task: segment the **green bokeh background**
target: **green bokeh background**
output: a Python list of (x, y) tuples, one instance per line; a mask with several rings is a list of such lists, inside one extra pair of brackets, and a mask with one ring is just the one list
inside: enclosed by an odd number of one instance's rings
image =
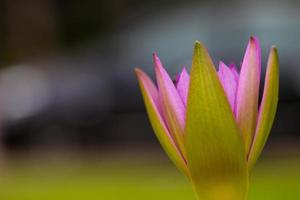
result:
[[(196, 200), (193, 192), (188, 182), (173, 166), (167, 159), (159, 153), (145, 153), (141, 154), (131, 153), (111, 153), (88, 156), (84, 155), (61, 156), (61, 154), (52, 154), (45, 157), (33, 156), (26, 159), (15, 158), (8, 161), (2, 168), (2, 172), (0, 186), (0, 199), (7, 200), (84, 200), (82, 199), (105, 200), (149, 200), (164, 200), (168, 199), (177, 200)], [(269, 200), (300, 199), (300, 192), (299, 188), (300, 178), (300, 160), (295, 157), (288, 157), (290, 158), (265, 159), (259, 162), (252, 175), (249, 200)]]

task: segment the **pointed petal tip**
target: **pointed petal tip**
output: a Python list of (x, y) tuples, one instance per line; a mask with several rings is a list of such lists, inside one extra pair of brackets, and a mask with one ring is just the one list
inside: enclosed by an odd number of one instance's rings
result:
[(157, 52), (153, 52), (152, 55), (153, 60), (159, 59), (158, 53)]
[(219, 71), (220, 69), (220, 68), (227, 67), (225, 63), (223, 61), (219, 61)]
[(278, 51), (276, 46), (274, 44), (271, 48), (269, 55), (269, 59), (275, 59), (277, 63), (278, 61)]
[(177, 82), (178, 82), (181, 76), (185, 75), (186, 77), (186, 75), (189, 76), (189, 74), (187, 69), (184, 65), (184, 68), (183, 66), (181, 70), (179, 74), (178, 72), (178, 77), (176, 78), (178, 78)]
[(222, 61), (219, 61), (219, 66), (224, 65), (226, 64)]
[(249, 44), (256, 46), (254, 47), (257, 48), (259, 49), (260, 48), (260, 44), (259, 39), (255, 36), (251, 35), (253, 36), (250, 36)]
[(196, 40), (194, 46), (195, 51), (196, 49), (200, 49), (204, 46), (200, 41)]
[(259, 41), (258, 40), (258, 38), (256, 36), (252, 35), (250, 37), (250, 41), (253, 42)]
[[(201, 41), (196, 40), (194, 47), (194, 56), (197, 54), (198, 55), (203, 53), (207, 54), (207, 52), (206, 48), (203, 43), (199, 42)], [(199, 56), (195, 56), (197, 57)]]
[(164, 70), (165, 70), (164, 67), (163, 67), (160, 59), (156, 53), (153, 53), (154, 71), (155, 70), (156, 77), (160, 76), (159, 75), (159, 74), (163, 74), (165, 73)]
[(137, 74), (141, 72), (142, 71), (138, 68), (134, 68), (134, 72)]
[(153, 54), (153, 60), (155, 67), (156, 70), (158, 70), (162, 68), (162, 64), (160, 58), (159, 58), (157, 53), (155, 51)]
[(248, 44), (248, 48), (251, 48), (249, 49), (253, 48), (255, 51), (258, 57), (258, 61), (260, 62), (261, 58), (261, 51), (260, 42), (258, 38), (254, 36), (251, 36)]
[(184, 66), (182, 69), (180, 74), (185, 73), (189, 74), (188, 73), (187, 68)]
[(134, 71), (137, 77), (141, 76), (143, 73), (143, 71), (142, 70), (138, 68), (134, 68)]
[(152, 55), (153, 60), (155, 60), (158, 56), (159, 55), (155, 52), (153, 52)]
[(278, 50), (276, 45), (272, 45), (271, 50), (272, 51), (277, 54), (278, 54)]
[(147, 81), (151, 80), (152, 82), (151, 78), (146, 74), (148, 73), (145, 73), (142, 69), (138, 68), (135, 68), (134, 71), (139, 82)]
[(175, 82), (179, 83), (178, 82), (182, 76), (189, 76), (189, 74), (187, 68), (184, 66), (183, 66), (180, 72), (176, 75), (176, 79), (177, 81)]
[(139, 68), (135, 68), (134, 71), (136, 75), (138, 78), (143, 78), (141, 77), (147, 76), (145, 72)]
[(218, 73), (223, 73), (220, 71), (225, 70), (227, 69), (223, 69), (227, 67), (225, 63), (223, 61), (219, 61)]

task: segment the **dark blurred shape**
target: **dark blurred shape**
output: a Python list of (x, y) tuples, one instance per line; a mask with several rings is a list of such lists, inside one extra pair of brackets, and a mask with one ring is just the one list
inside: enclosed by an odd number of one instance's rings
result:
[(80, 0), (56, 0), (55, 3), (58, 15), (59, 20), (59, 24), (61, 32), (61, 41), (65, 46), (69, 46), (80, 45), (82, 41), (92, 37), (102, 36), (113, 31), (118, 23), (118, 19), (122, 16), (122, 10), (123, 4), (127, 1), (113, 0), (107, 1), (91, 0), (87, 0), (83, 2)]
[(57, 39), (57, 27), (53, 5), (51, 1), (47, 0), (27, 0), (29, 1), (16, 0), (12, 1), (8, 0), (4, 0), (2, 4), (3, 6), (3, 24), (5, 40), (4, 43), (5, 47), (5, 59), (12, 62), (28, 60), (44, 54), (53, 53), (57, 48), (58, 43)]

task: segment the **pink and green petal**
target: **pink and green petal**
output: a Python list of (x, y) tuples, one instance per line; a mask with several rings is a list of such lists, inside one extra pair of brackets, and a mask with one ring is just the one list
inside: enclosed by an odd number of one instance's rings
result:
[(248, 176), (245, 152), (243, 141), (229, 104), (211, 59), (205, 47), (200, 43), (196, 41), (192, 65), (187, 107), (186, 136), (186, 146), (188, 165), (191, 175), (194, 187), (198, 195), (199, 199), (213, 200), (228, 199), (245, 199), (248, 182)]
[(177, 91), (173, 82), (166, 71), (163, 67), (161, 62), (155, 53), (153, 56), (155, 67), (156, 76), (159, 94), (160, 101), (162, 106), (162, 110), (169, 130), (175, 140), (176, 143), (179, 147), (182, 152), (185, 156), (184, 137), (185, 117), (186, 109), (182, 100)]
[(276, 48), (272, 47), (269, 57), (267, 67), (265, 82), (263, 95), (262, 100), (259, 111), (258, 121), (254, 138), (248, 157), (248, 165), (250, 169), (254, 166), (265, 144), (271, 129), (275, 116), (278, 102), (279, 84), (279, 71), (278, 56)]
[(177, 89), (178, 93), (182, 100), (185, 106), (187, 105), (187, 99), (189, 86), (189, 82), (190, 78), (188, 73), (186, 69), (187, 68), (183, 68), (182, 71), (179, 76), (177, 85)]
[(226, 95), (231, 107), (232, 111), (234, 111), (236, 96), (237, 87), (237, 83), (235, 75), (232, 70), (228, 67), (222, 62), (220, 62), (219, 67), (218, 73), (219, 79), (224, 89)]
[(259, 88), (261, 68), (260, 50), (260, 46), (258, 41), (255, 37), (251, 37), (247, 47), (245, 55), (243, 61), (240, 73), (237, 93), (236, 106), (236, 114), (237, 122), (244, 139), (246, 152), (248, 152), (252, 141), (255, 130), (257, 119), (258, 106)]
[(173, 162), (179, 169), (181, 171), (186, 175), (188, 175), (188, 171), (185, 159), (179, 149), (176, 145), (171, 135), (168, 130), (161, 114), (160, 109), (158, 93), (157, 89), (150, 78), (140, 69), (135, 69), (136, 74), (138, 78), (139, 84), (147, 111), (150, 122), (159, 141), (165, 151)]

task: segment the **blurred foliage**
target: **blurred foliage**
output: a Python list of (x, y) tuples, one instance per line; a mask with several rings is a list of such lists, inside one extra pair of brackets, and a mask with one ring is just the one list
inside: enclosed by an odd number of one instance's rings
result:
[(59, 28), (61, 33), (61, 41), (64, 45), (69, 46), (75, 45), (86, 39), (90, 37), (102, 35), (105, 33), (112, 31), (116, 24), (116, 19), (118, 19), (122, 13), (121, 9), (122, 7), (122, 1), (117, 0), (103, 1), (91, 0), (87, 0), (83, 2), (79, 0), (65, 0), (61, 1), (55, 1), (56, 12), (58, 17)]
[[(164, 159), (157, 159), (156, 155), (127, 155), (121, 154), (113, 154), (91, 158), (84, 156), (77, 156), (77, 158), (65, 159), (57, 159), (54, 155), (35, 158), (24, 158), (11, 161), (2, 170), (0, 186), (0, 198), (7, 200), (51, 200), (55, 199), (60, 200), (72, 200), (93, 199), (118, 200), (116, 199), (129, 200), (141, 199), (148, 200), (153, 199), (192, 200), (196, 199), (188, 182), (173, 166)], [(265, 200), (300, 199), (300, 175), (299, 171), (300, 165), (300, 161), (292, 157), (287, 160), (283, 159), (275, 161), (266, 160), (259, 163), (253, 174), (251, 182), (250, 200)]]
[[(85, 0), (84, 2), (80, 0), (53, 0), (59, 26), (59, 30), (61, 38), (61, 42), (64, 46), (69, 47), (82, 43), (82, 41), (95, 37), (101, 37), (127, 27), (131, 22), (139, 19), (143, 19), (148, 15), (152, 15), (157, 11), (164, 9), (170, 9), (171, 7), (180, 5), (185, 6), (190, 4), (188, 3), (199, 2), (195, 0), (188, 0), (184, 1), (180, 0), (167, 0), (163, 1), (155, 0), (125, 0), (127, 1), (119, 0), (102, 1), (94, 0)], [(203, 4), (212, 1), (202, 0)], [(218, 2), (219, 6), (222, 2)]]

